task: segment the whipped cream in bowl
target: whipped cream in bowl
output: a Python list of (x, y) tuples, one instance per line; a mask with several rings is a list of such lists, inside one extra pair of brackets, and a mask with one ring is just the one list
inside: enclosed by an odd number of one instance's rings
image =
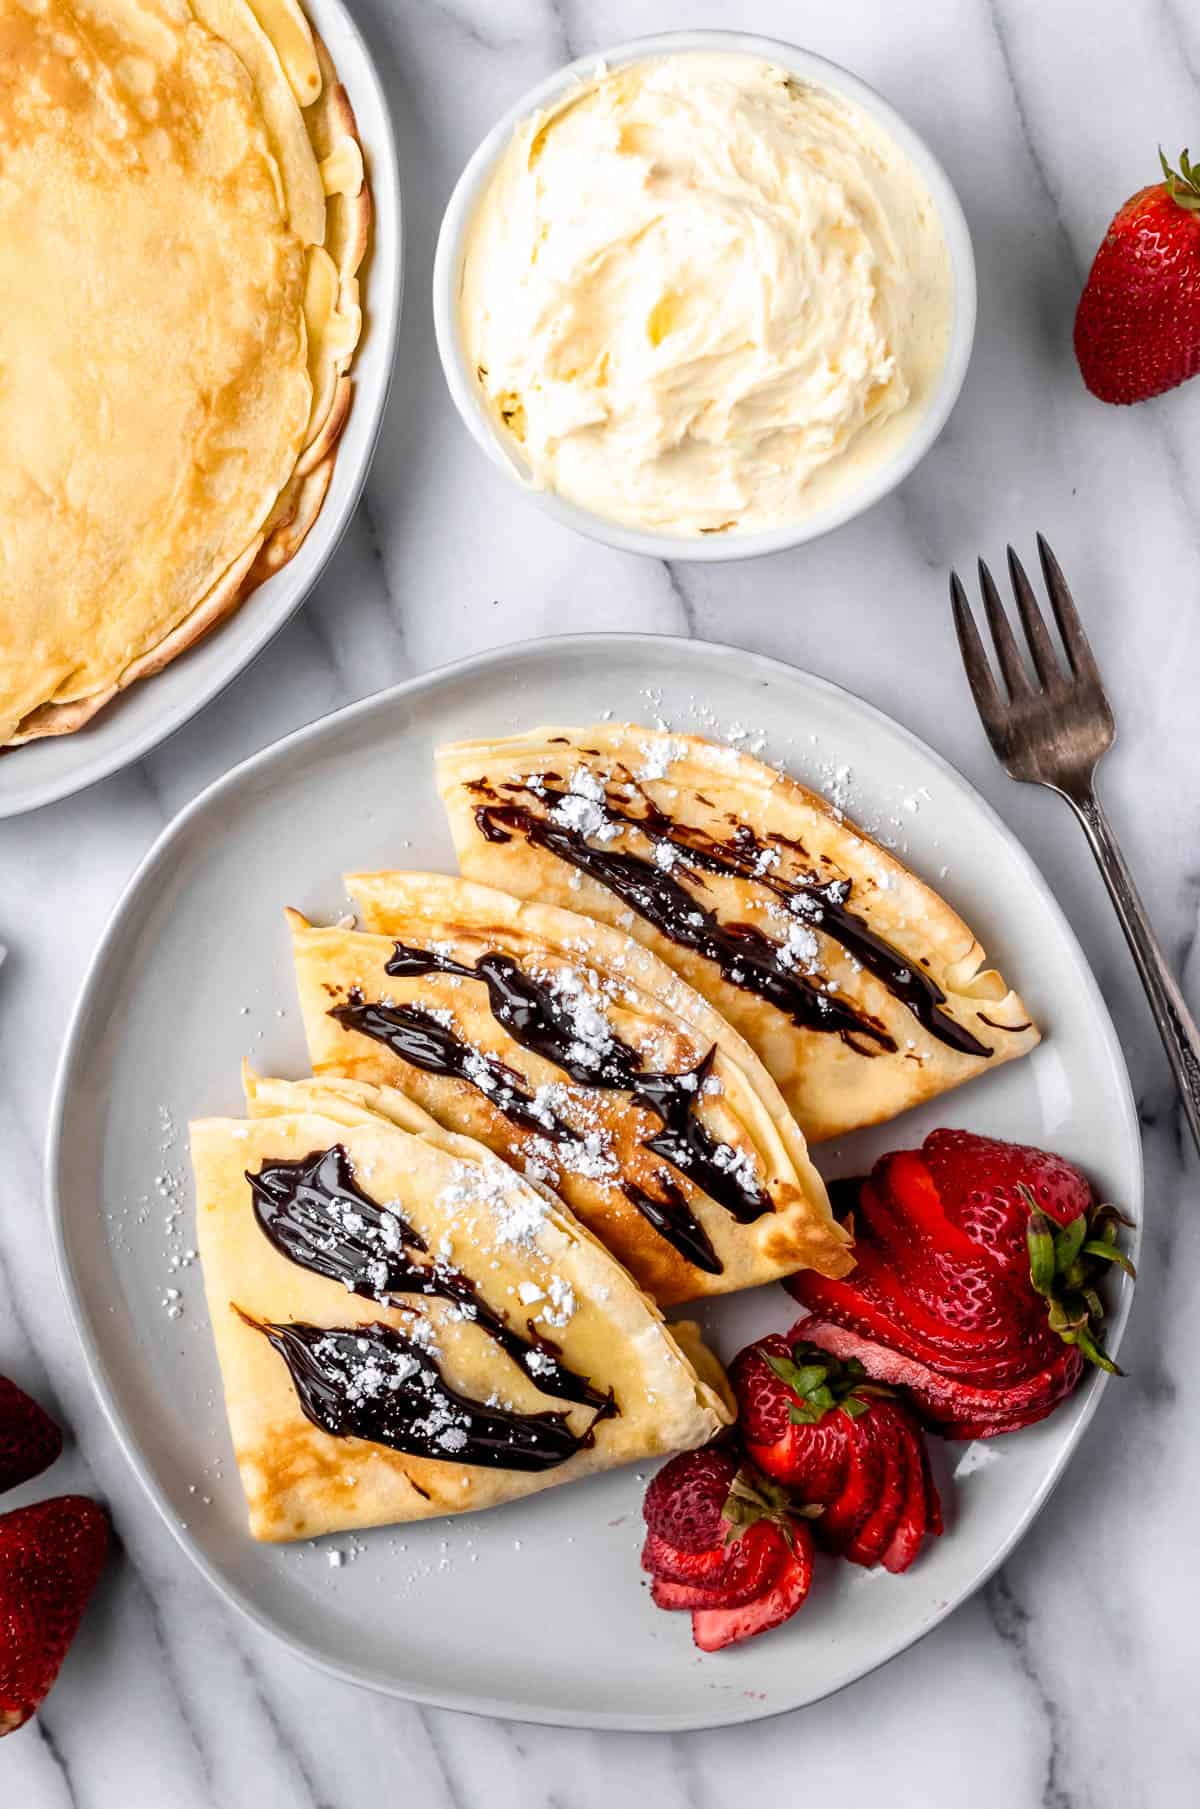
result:
[(871, 89), (825, 60), (775, 42), (715, 31), (645, 38), (573, 64), (516, 105), (472, 157), (447, 207), (435, 263), (434, 302), (439, 348), (454, 401), (480, 444), (535, 500), (573, 527), (617, 546), (662, 557), (714, 559), (749, 556), (808, 540), (857, 514), (905, 477), (937, 436), (959, 391), (970, 353), (976, 304), (970, 235), (951, 187), (926, 147)]

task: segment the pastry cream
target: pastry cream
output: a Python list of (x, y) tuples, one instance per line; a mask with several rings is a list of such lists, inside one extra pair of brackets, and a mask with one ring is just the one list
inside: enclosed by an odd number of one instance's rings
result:
[(912, 163), (866, 111), (755, 57), (687, 52), (599, 73), (520, 125), (486, 187), (468, 234), (460, 303), (462, 341), (499, 432), (533, 482), (601, 516), (655, 532), (688, 535), (770, 529), (799, 519), (857, 481), (910, 431), (929, 399), (945, 358), (952, 307), (951, 269), (934, 204)]

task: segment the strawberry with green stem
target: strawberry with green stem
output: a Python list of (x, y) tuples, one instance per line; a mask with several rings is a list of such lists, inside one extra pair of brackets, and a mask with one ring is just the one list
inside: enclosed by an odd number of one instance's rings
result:
[(1104, 402), (1134, 404), (1175, 387), (1200, 372), (1200, 167), (1193, 165), (1185, 148), (1175, 170), (1159, 149), (1163, 180), (1138, 191), (1117, 211), (1096, 254), (1079, 303), (1074, 328), (1074, 344), (1080, 371), (1089, 390)]
[(1101, 1279), (1114, 1264), (1132, 1275), (1132, 1266), (1117, 1244), (1120, 1213), (1098, 1203), (1084, 1174), (1056, 1154), (955, 1129), (932, 1132), (920, 1151), (899, 1151), (882, 1159), (855, 1193), (856, 1269), (836, 1282), (804, 1271), (786, 1285), (810, 1314), (795, 1333), (834, 1356), (858, 1359), (872, 1378), (902, 1390), (926, 1423), (951, 1438), (970, 1439), (1016, 1430), (1044, 1417), (1073, 1392), (1088, 1362), (1116, 1370), (1102, 1343)]
[(812, 1581), (813, 1547), (807, 1520), (820, 1509), (801, 1503), (745, 1463), (733, 1443), (726, 1440), (702, 1450), (684, 1453), (668, 1462), (651, 1481), (642, 1509), (648, 1530), (641, 1561), (651, 1576), (651, 1597), (659, 1609), (691, 1612), (694, 1642), (704, 1651), (715, 1651), (780, 1625), (801, 1607)]
[(761, 1471), (823, 1510), (814, 1523), (815, 1539), (825, 1547), (867, 1567), (880, 1563), (896, 1573), (909, 1568), (927, 1537), (943, 1530), (940, 1503), (919, 1426), (893, 1390), (870, 1379), (857, 1360), (840, 1361), (804, 1338), (800, 1335), (765, 1337), (736, 1357), (730, 1371), (739, 1409), (739, 1423), (746, 1453)]

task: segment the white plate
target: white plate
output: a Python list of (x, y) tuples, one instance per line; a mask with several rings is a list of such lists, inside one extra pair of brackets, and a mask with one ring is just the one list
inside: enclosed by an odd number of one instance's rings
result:
[(16, 815), (73, 794), (143, 756), (208, 703), (266, 646), (310, 592), (336, 547), (356, 506), (375, 448), (391, 378), (401, 303), (402, 251), (401, 205), (395, 140), (381, 80), (358, 28), (341, 0), (304, 0), (305, 9), (323, 38), (354, 109), (367, 164), (373, 204), (373, 228), (367, 263), (360, 274), (366, 328), (353, 365), (354, 395), (329, 490), (319, 516), (296, 557), (252, 594), (233, 616), (154, 678), (134, 684), (81, 731), (32, 743), (0, 756), (0, 818)]
[[(1078, 945), (1041, 877), (1004, 826), (953, 770), (896, 724), (833, 685), (747, 652), (660, 637), (615, 635), (559, 638), (469, 659), (339, 712), (258, 754), (204, 792), (159, 839), (122, 899), (90, 969), (64, 1051), (50, 1123), (48, 1189), (62, 1275), (100, 1398), (127, 1453), (182, 1544), (226, 1598), (298, 1651), (344, 1676), (421, 1702), (563, 1724), (669, 1730), (747, 1720), (809, 1702), (855, 1678), (918, 1639), (985, 1579), (1029, 1525), (1063, 1468), (1099, 1398), (1096, 1377), (1047, 1423), (979, 1450), (940, 1446), (934, 1456), (944, 1483), (966, 1454), (966, 1475), (948, 1488), (948, 1531), (904, 1578), (823, 1562), (809, 1604), (786, 1629), (727, 1654), (698, 1658), (686, 1617), (654, 1611), (637, 1567), (642, 1478), (626, 1470), (483, 1515), (289, 1548), (254, 1545), (247, 1533), (196, 1265), (168, 1272), (169, 1257), (193, 1243), (185, 1126), (190, 1115), (240, 1110), (239, 1064), (245, 1053), (262, 1073), (302, 1074), (306, 1058), (280, 910), (289, 902), (326, 921), (346, 908), (338, 875), (352, 867), (454, 868), (430, 767), (433, 746), (444, 738), (510, 733), (543, 721), (586, 722), (601, 714), (721, 730), (738, 720), (767, 730), (768, 752), (819, 785), (829, 764), (853, 768), (852, 811), (908, 846), (909, 858), (962, 909), (1049, 1032), (1036, 1053), (899, 1122), (821, 1152), (823, 1167), (852, 1172), (885, 1148), (914, 1144), (938, 1121), (1030, 1140), (1083, 1160), (1106, 1196), (1141, 1215), (1140, 1145), (1129, 1085), (1112, 1025)], [(791, 1300), (776, 1286), (714, 1305), (706, 1316), (726, 1358), (755, 1332), (792, 1323)], [(328, 1545), (362, 1550), (339, 1569), (328, 1564)], [(168, 1316), (165, 1288), (182, 1290), (182, 1316)], [(173, 1201), (184, 1209), (173, 1233), (163, 1223)], [(1121, 1288), (1114, 1331), (1120, 1334), (1129, 1298)]]

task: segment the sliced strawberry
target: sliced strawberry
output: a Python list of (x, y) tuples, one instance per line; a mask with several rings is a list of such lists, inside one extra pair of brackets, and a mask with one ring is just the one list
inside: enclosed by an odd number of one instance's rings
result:
[[(935, 1501), (936, 1494), (923, 1441), (908, 1421), (898, 1422), (906, 1456), (907, 1492), (902, 1510), (889, 1542), (882, 1551), (880, 1560), (886, 1569), (897, 1574), (907, 1569), (916, 1558), (927, 1533), (935, 1530), (930, 1522), (930, 1490)], [(940, 1502), (937, 1513), (940, 1531)]]
[(766, 1594), (782, 1576), (791, 1559), (792, 1540), (771, 1522), (762, 1521), (748, 1528), (729, 1548), (729, 1560), (721, 1578), (710, 1583), (687, 1582), (656, 1575), (652, 1580), (651, 1595), (656, 1605), (669, 1610), (700, 1608), (731, 1608), (744, 1605)]
[(849, 1456), (852, 1422), (848, 1415), (831, 1411), (800, 1425), (790, 1417), (799, 1400), (794, 1390), (772, 1366), (795, 1370), (792, 1345), (778, 1334), (763, 1339), (739, 1353), (730, 1368), (730, 1377), (739, 1405), (739, 1423), (746, 1453), (763, 1473), (800, 1492), (806, 1502), (827, 1505), (841, 1492)]
[(923, 1441), (919, 1441), (922, 1463), (925, 1499), (927, 1529), (929, 1536), (941, 1536), (944, 1531), (944, 1519), (940, 1495), (935, 1481), (927, 1447)]
[[(904, 1390), (922, 1419), (944, 1436), (956, 1438), (986, 1436), (1037, 1422), (1074, 1390), (1084, 1363), (1076, 1348), (1060, 1344), (1051, 1364), (1017, 1385), (990, 1390), (954, 1380), (880, 1343), (865, 1338), (841, 1325), (815, 1316), (799, 1321), (793, 1333), (843, 1359), (856, 1358), (875, 1380)], [(990, 1429), (982, 1431), (963, 1429), (978, 1423)]]
[(947, 1215), (931, 1170), (921, 1153), (904, 1150), (882, 1159), (863, 1195), (862, 1206), (890, 1270), (904, 1276), (905, 1291), (953, 1338), (962, 1339), (964, 1347), (1009, 1350), (1014, 1324), (1035, 1323), (1043, 1317), (1025, 1279), (1016, 1294), (1000, 1266)]
[(851, 1447), (842, 1492), (825, 1509), (814, 1529), (823, 1547), (835, 1551), (841, 1551), (877, 1508), (883, 1492), (884, 1478), (880, 1451), (874, 1443), (860, 1437), (855, 1439)]
[(895, 1532), (906, 1503), (909, 1485), (909, 1464), (901, 1418), (887, 1403), (881, 1403), (862, 1423), (864, 1434), (877, 1450), (882, 1485), (873, 1510), (842, 1547), (842, 1554), (851, 1561), (870, 1568), (878, 1562)]
[(1096, 1288), (1113, 1262), (1133, 1272), (1118, 1243), (1120, 1216), (1111, 1206), (1096, 1207), (1088, 1182), (1071, 1164), (1047, 1152), (951, 1130), (932, 1133), (922, 1151), (901, 1151), (881, 1159), (855, 1196), (856, 1267), (852, 1276), (837, 1281), (805, 1272), (792, 1278), (788, 1287), (812, 1315), (875, 1348), (872, 1361), (858, 1345), (817, 1340), (832, 1352), (856, 1352), (874, 1377), (912, 1391), (926, 1420), (957, 1435), (993, 1435), (1042, 1418), (1078, 1384), (1084, 1360), (1115, 1370), (1099, 1341), (1100, 1303)]
[[(705, 1602), (720, 1606), (732, 1606), (751, 1599), (768, 1587), (785, 1560), (789, 1549), (788, 1537), (774, 1521), (762, 1520), (752, 1523), (721, 1548), (705, 1554), (681, 1553), (650, 1534), (643, 1549), (642, 1565), (658, 1581), (689, 1591), (701, 1591)], [(677, 1607), (703, 1605), (679, 1599), (672, 1604)]]
[(675, 1457), (653, 1478), (642, 1507), (648, 1528), (640, 1561), (652, 1577), (651, 1598), (663, 1610), (735, 1611), (770, 1593), (791, 1565), (794, 1541), (812, 1543), (803, 1516), (807, 1508), (745, 1462), (727, 1438), (721, 1445)]
[(651, 1582), (651, 1596), (655, 1606), (666, 1611), (689, 1611), (699, 1608), (709, 1608), (721, 1605), (716, 1591), (698, 1584), (685, 1583), (654, 1575)]
[(728, 1566), (728, 1548), (720, 1544), (702, 1552), (687, 1552), (673, 1546), (656, 1534), (648, 1533), (642, 1550), (641, 1563), (643, 1569), (662, 1579), (683, 1584), (705, 1584), (719, 1580)]
[(810, 1589), (813, 1570), (813, 1543), (806, 1526), (798, 1525), (783, 1568), (772, 1586), (753, 1600), (739, 1606), (696, 1609), (692, 1616), (693, 1637), (697, 1647), (706, 1652), (713, 1652), (771, 1630), (789, 1620), (802, 1605)]
[(1017, 1338), (1010, 1318), (994, 1315), (987, 1330), (965, 1333), (961, 1326), (951, 1327), (928, 1307), (929, 1284), (909, 1290), (906, 1278), (891, 1270), (882, 1254), (861, 1240), (856, 1247), (856, 1267), (853, 1280), (831, 1280), (807, 1270), (789, 1278), (785, 1286), (810, 1311), (842, 1324), (862, 1336), (962, 1380), (999, 1387), (1028, 1367), (1027, 1347), (1034, 1347), (1050, 1356), (1052, 1340), (1046, 1331), (1044, 1316), (1017, 1316)]
[(733, 1544), (729, 1565), (724, 1575), (712, 1588), (716, 1606), (734, 1607), (755, 1599), (773, 1586), (790, 1560), (795, 1534), (790, 1526), (786, 1531), (772, 1521), (760, 1521), (747, 1528)]
[(830, 1415), (828, 1421), (808, 1430), (810, 1434), (803, 1451), (793, 1429), (774, 1446), (763, 1446), (747, 1441), (747, 1454), (762, 1471), (776, 1480), (800, 1491), (806, 1501), (825, 1504), (835, 1499), (843, 1488), (849, 1461), (852, 1433), (843, 1416)]
[(943, 1128), (927, 1136), (922, 1151), (947, 1214), (1008, 1273), (1026, 1282), (1029, 1268), (1027, 1237), (1029, 1207), (1021, 1189), (1029, 1189), (1038, 1207), (1062, 1227), (1090, 1212), (1094, 1202), (1091, 1187), (1079, 1170), (1058, 1155), (957, 1130)]

